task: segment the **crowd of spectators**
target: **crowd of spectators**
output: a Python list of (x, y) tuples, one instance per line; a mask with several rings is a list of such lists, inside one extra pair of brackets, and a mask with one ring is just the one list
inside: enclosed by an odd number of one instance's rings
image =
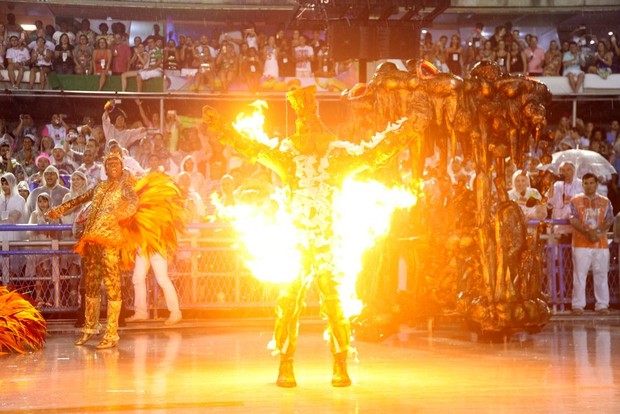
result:
[(130, 37), (124, 24), (119, 22), (112, 23), (110, 28), (105, 21), (99, 25), (98, 32), (91, 29), (89, 19), (82, 19), (78, 27), (73, 27), (63, 20), (57, 28), (51, 25), (44, 26), (40, 19), (35, 22), (36, 30), (27, 32), (14, 23), (14, 16), (8, 15), (6, 24), (0, 23), (0, 69), (8, 68), (8, 80), (12, 88), (20, 88), (24, 72), (30, 70), (29, 87), (34, 89), (36, 73), (40, 74), (40, 89), (47, 88), (47, 74), (52, 71), (65, 75), (99, 75), (99, 90), (103, 89), (109, 75), (122, 75), (122, 91), (126, 91), (128, 78), (136, 78), (138, 92), (142, 90), (142, 81), (163, 76), (165, 71), (187, 74), (194, 77), (192, 90), (227, 91), (233, 83), (245, 85), (250, 91), (257, 91), (260, 80), (282, 77), (334, 77), (338, 68), (337, 62), (332, 58), (325, 31), (317, 30), (305, 33), (299, 30), (285, 31), (280, 29), (274, 34), (258, 32), (253, 24), (249, 23), (238, 29), (233, 23), (227, 23), (219, 33), (211, 37), (204, 34), (194, 39), (190, 36), (171, 32), (168, 36), (162, 35), (160, 25), (154, 24), (152, 34), (143, 39), (139, 36)]
[(519, 29), (513, 28), (512, 23), (508, 22), (496, 27), (492, 35), (488, 38), (484, 36), (484, 24), (479, 22), (464, 43), (458, 34), (451, 35), (450, 42), (445, 34), (435, 43), (430, 32), (425, 32), (421, 44), (421, 54), (423, 58), (434, 63), (440, 70), (463, 76), (479, 61), (496, 61), (507, 73), (534, 76), (567, 76), (574, 92), (580, 91), (585, 73), (596, 74), (605, 79), (612, 73), (620, 73), (620, 45), (616, 34), (610, 32), (608, 38), (598, 39), (592, 35), (586, 26), (582, 25), (572, 31), (567, 39), (550, 40), (545, 49), (539, 43), (538, 35), (526, 34), (522, 37)]

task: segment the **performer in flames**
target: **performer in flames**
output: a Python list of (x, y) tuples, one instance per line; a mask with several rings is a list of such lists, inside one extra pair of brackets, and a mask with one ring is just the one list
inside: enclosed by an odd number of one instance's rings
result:
[(347, 356), (350, 349), (350, 323), (343, 311), (341, 300), (338, 293), (339, 275), (334, 263), (334, 254), (331, 248), (334, 236), (333, 219), (333, 192), (341, 187), (344, 179), (365, 170), (372, 170), (386, 165), (413, 139), (419, 138), (429, 121), (425, 116), (414, 116), (401, 120), (375, 136), (369, 141), (358, 145), (340, 140), (328, 131), (319, 118), (315, 99), (316, 87), (312, 86), (287, 93), (287, 97), (297, 116), (295, 134), (279, 142), (277, 138), (271, 139), (248, 128), (240, 121), (234, 125), (238, 132), (227, 129), (213, 108), (207, 106), (203, 107), (203, 122), (220, 135), (220, 140), (251, 159), (264, 165), (278, 174), (289, 191), (289, 206), (296, 226), (303, 234), (299, 249), (302, 257), (301, 272), (281, 294), (277, 302), (274, 338), (274, 353), (280, 353), (279, 373), (276, 384), (281, 387), (296, 387), (296, 382), (293, 369), (293, 359), (297, 344), (299, 317), (305, 305), (305, 293), (310, 284), (316, 280), (320, 293), (322, 315), (328, 320), (331, 349), (334, 356), (333, 373), (331, 384), (335, 387), (345, 387), (352, 384), (347, 369)]

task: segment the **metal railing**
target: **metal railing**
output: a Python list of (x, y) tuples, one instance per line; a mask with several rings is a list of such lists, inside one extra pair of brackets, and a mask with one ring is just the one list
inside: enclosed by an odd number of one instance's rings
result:
[[(187, 233), (180, 238), (178, 250), (168, 263), (169, 276), (177, 291), (181, 308), (187, 310), (256, 309), (270, 311), (273, 307), (279, 292), (279, 286), (267, 284), (256, 280), (243, 265), (229, 226), (220, 224), (190, 224)], [(0, 255), (2, 262), (1, 284), (9, 285), (30, 295), (42, 311), (53, 312), (75, 311), (79, 305), (78, 287), (81, 274), (78, 257), (71, 249), (75, 243), (74, 239), (61, 239), (57, 237), (49, 240), (23, 241), (11, 241), (3, 240)], [(554, 310), (562, 312), (571, 301), (572, 279), (572, 262), (571, 245), (559, 243), (558, 235), (551, 232), (542, 234), (545, 278), (542, 286)], [(618, 267), (618, 246), (613, 242), (610, 246), (610, 269), (609, 273), (610, 303), (615, 304), (620, 303), (620, 285)], [(50, 232), (60, 234), (71, 229), (71, 225), (1, 225), (0, 232), (9, 231)], [(147, 287), (149, 294), (149, 308), (156, 316), (158, 309), (165, 309), (165, 303), (154, 277), (147, 277)], [(132, 270), (122, 272), (123, 288), (123, 299), (128, 309), (133, 308), (133, 297)], [(313, 287), (307, 300), (310, 306), (318, 305), (318, 294)], [(586, 292), (588, 303), (593, 303), (593, 288), (589, 277)], [(566, 222), (546, 220), (548, 224), (562, 224)]]

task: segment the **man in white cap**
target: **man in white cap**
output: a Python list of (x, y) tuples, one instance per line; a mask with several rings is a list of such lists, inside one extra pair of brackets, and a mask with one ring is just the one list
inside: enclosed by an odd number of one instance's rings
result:
[(65, 174), (69, 175), (73, 173), (78, 167), (73, 161), (69, 160), (66, 156), (66, 152), (63, 145), (57, 143), (52, 152), (52, 163), (58, 170), (61, 174)]

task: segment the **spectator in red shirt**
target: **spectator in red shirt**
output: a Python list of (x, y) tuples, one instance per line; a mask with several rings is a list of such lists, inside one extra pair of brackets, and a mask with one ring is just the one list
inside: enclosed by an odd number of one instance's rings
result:
[(122, 35), (118, 33), (114, 35), (114, 42), (111, 49), (112, 51), (112, 55), (111, 70), (113, 75), (120, 75), (125, 72), (129, 71), (129, 64), (132, 54), (131, 49), (128, 44), (128, 36), (125, 34)]

